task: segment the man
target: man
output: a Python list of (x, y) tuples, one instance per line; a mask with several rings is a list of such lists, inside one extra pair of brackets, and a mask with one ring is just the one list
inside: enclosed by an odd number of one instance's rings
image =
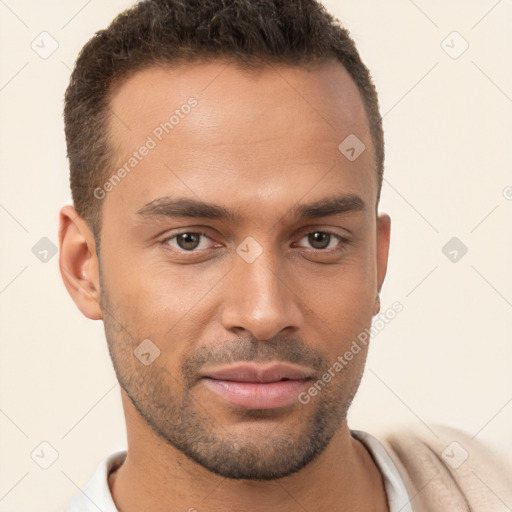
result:
[[(402, 431), (381, 439), (348, 427), (346, 417), (362, 376), (369, 344), (360, 337), (380, 310), (379, 295), (386, 273), (390, 233), (390, 216), (377, 212), (382, 182), (384, 145), (376, 90), (348, 32), (314, 0), (287, 2), (276, 0), (144, 0), (117, 18), (83, 47), (66, 93), (65, 122), (74, 206), (63, 207), (60, 217), (60, 269), (68, 291), (84, 316), (103, 320), (110, 354), (121, 387), (129, 450), (111, 455), (65, 511), (163, 511), (358, 511), (511, 510), (511, 457), (456, 430), (436, 426), (436, 438)], [(462, 449), (471, 457), (457, 465), (461, 460)]]

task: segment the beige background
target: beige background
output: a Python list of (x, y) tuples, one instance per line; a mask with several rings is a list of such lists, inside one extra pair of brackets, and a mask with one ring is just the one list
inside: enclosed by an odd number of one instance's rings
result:
[[(351, 31), (379, 89), (387, 143), (386, 173), (380, 209), (393, 217), (389, 272), (382, 295), (383, 310), (399, 300), (405, 309), (374, 338), (365, 376), (349, 418), (351, 427), (376, 432), (383, 425), (408, 423), (423, 431), (441, 423), (457, 425), (480, 437), (495, 437), (512, 446), (512, 273), (510, 269), (512, 242), (512, 46), (510, 36), (512, 0), (415, 0), (328, 0), (326, 4)], [(110, 363), (101, 323), (84, 319), (66, 293), (57, 268), (57, 255), (40, 262), (31, 250), (43, 236), (57, 244), (57, 213), (69, 196), (62, 117), (62, 99), (77, 52), (95, 31), (107, 25), (114, 15), (132, 3), (127, 0), (93, 1), (77, 0), (1, 0), (0, 5), (1, 66), (0, 70), (1, 148), (0, 220), (2, 239), (0, 278), (1, 335), (0, 374), (0, 511), (58, 510), (86, 483), (102, 458), (125, 446), (125, 429), (117, 382)], [(30, 455), (45, 440), (60, 454), (50, 468), (43, 470)], [(442, 247), (455, 235), (469, 248), (467, 254), (454, 264), (442, 253)], [(58, 42), (58, 49), (44, 60), (30, 46), (52, 47), (45, 30)], [(450, 57), (463, 48), (464, 39), (470, 46), (459, 58)]]

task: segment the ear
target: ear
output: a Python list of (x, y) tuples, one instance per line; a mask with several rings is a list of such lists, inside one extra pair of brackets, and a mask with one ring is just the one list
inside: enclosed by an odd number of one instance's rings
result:
[(62, 278), (69, 293), (81, 312), (87, 317), (94, 320), (102, 319), (100, 304), (99, 267), (93, 233), (84, 219), (80, 217), (72, 206), (68, 205), (60, 209), (59, 224), (59, 242), (60, 248), (59, 265)]
[(379, 295), (386, 275), (390, 242), (390, 234), (391, 220), (388, 214), (380, 213), (377, 218), (376, 234), (377, 250), (377, 294), (374, 307), (374, 315), (378, 314), (380, 310), (380, 299)]

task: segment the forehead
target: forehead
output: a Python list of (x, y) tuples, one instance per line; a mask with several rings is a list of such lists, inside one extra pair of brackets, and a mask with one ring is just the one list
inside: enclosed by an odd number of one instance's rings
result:
[[(102, 208), (122, 208), (135, 212), (146, 203), (166, 195), (188, 196), (216, 202), (254, 203), (258, 199), (272, 208), (272, 201), (297, 201), (305, 195), (311, 200), (336, 192), (358, 194), (369, 205), (375, 201), (376, 187), (374, 154), (365, 111), (357, 86), (343, 67), (335, 62), (307, 67), (269, 65), (249, 72), (223, 60), (205, 63), (187, 64), (175, 68), (153, 67), (138, 72), (120, 85), (111, 98), (110, 141), (115, 154), (115, 161), (110, 172), (111, 177), (124, 167), (122, 180), (106, 197)], [(358, 152), (365, 148), (355, 160), (347, 158), (346, 145)]]

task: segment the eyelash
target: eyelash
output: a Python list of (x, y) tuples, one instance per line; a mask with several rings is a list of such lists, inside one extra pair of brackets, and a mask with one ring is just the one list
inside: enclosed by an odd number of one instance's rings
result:
[[(351, 243), (349, 239), (343, 237), (337, 233), (328, 229), (320, 229), (304, 233), (300, 238), (301, 239), (313, 233), (321, 233), (328, 234), (335, 237), (341, 242), (341, 246), (329, 249), (319, 249), (309, 248), (309, 250), (321, 253), (330, 254), (341, 251), (346, 249), (345, 245), (347, 245)], [(191, 234), (200, 235), (210, 239), (209, 235), (203, 231), (196, 230), (194, 231), (183, 231), (166, 238), (160, 242), (164, 247), (168, 248), (168, 242), (184, 234)], [(195, 249), (188, 251), (181, 249), (170, 248), (169, 250), (179, 253), (181, 255), (185, 254), (190, 254), (190, 256), (197, 255), (200, 250)]]

